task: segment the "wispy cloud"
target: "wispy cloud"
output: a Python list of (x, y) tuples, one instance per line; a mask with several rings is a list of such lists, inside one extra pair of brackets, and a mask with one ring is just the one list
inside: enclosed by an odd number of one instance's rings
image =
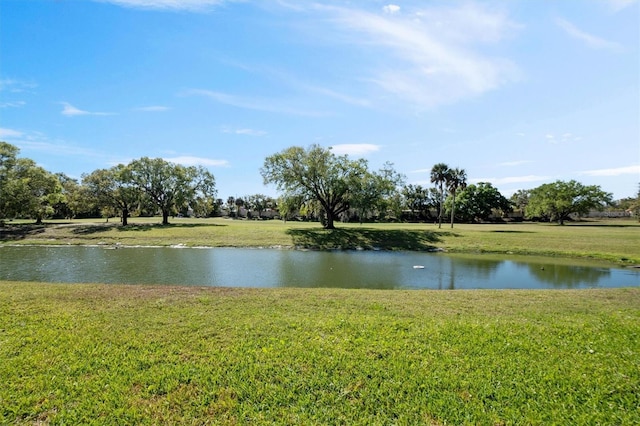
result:
[(267, 132), (262, 130), (258, 130), (247, 128), (242, 128), (234, 129), (225, 127), (222, 130), (223, 133), (232, 134), (252, 136), (263, 136), (267, 135)]
[(20, 80), (8, 78), (3, 78), (5, 79), (0, 79), (0, 92), (19, 93), (27, 92), (31, 91), (37, 87), (36, 83)]
[(400, 99), (425, 107), (430, 107), (453, 102), (485, 93), (517, 79), (520, 73), (516, 65), (507, 59), (484, 55), (476, 45), (483, 43), (497, 43), (519, 26), (510, 21), (505, 14), (491, 11), (484, 7), (469, 3), (456, 8), (422, 9), (411, 14), (385, 13), (373, 13), (358, 9), (315, 5), (317, 11), (327, 14), (336, 31), (327, 31), (326, 34), (342, 33), (337, 42), (348, 42), (374, 51), (375, 56), (387, 59), (377, 62), (377, 66), (369, 68), (370, 75), (363, 75), (361, 79)]
[(632, 174), (634, 174), (640, 177), (640, 165), (634, 165), (628, 166), (615, 168), (603, 169), (598, 169), (586, 171), (578, 172), (582, 175), (593, 176), (603, 176), (611, 177)]
[(336, 154), (341, 155), (364, 156), (371, 153), (379, 151), (381, 147), (379, 145), (371, 144), (338, 144), (331, 147), (332, 151)]
[(146, 112), (162, 112), (169, 111), (171, 108), (164, 106), (160, 106), (155, 105), (151, 106), (139, 107), (134, 109), (135, 111)]
[(515, 167), (530, 163), (533, 161), (527, 160), (517, 160), (515, 161), (503, 162), (498, 164), (498, 166), (509, 167)]
[(553, 144), (564, 144), (572, 142), (580, 142), (583, 137), (567, 132), (561, 134), (547, 133), (544, 137), (547, 142)]
[(165, 158), (165, 160), (186, 166), (196, 166), (198, 165), (212, 167), (225, 167), (229, 165), (228, 161), (226, 160), (211, 159), (207, 158), (192, 156), (176, 156), (178, 157)]
[(409, 173), (416, 174), (426, 173), (430, 173), (431, 172), (431, 168), (426, 169), (426, 168), (424, 169), (418, 169), (410, 171)]
[(70, 104), (66, 102), (60, 102), (61, 105), (63, 105), (63, 109), (61, 112), (62, 115), (69, 116), (78, 116), (89, 115), (100, 116), (115, 115), (115, 113), (105, 112), (92, 112), (84, 110), (79, 109)]
[(203, 96), (220, 103), (233, 106), (239, 108), (255, 110), (266, 112), (292, 115), (314, 117), (327, 116), (331, 114), (325, 112), (306, 109), (303, 107), (297, 109), (293, 102), (275, 99), (258, 98), (246, 97), (233, 95), (221, 92), (198, 89), (193, 89), (183, 92), (187, 96)]
[(120, 6), (132, 8), (173, 11), (178, 11), (182, 10), (195, 12), (208, 10), (213, 7), (224, 3), (224, 0), (93, 0), (95, 1), (114, 4)]
[(610, 9), (614, 12), (618, 12), (638, 2), (636, 1), (638, 0), (606, 0), (608, 4)]
[(352, 96), (327, 88), (318, 86), (308, 85), (299, 85), (299, 87), (305, 90), (310, 92), (319, 94), (324, 96), (338, 100), (345, 103), (358, 106), (367, 107), (371, 106), (371, 102), (369, 100), (357, 97)]
[(0, 138), (8, 138), (6, 139), (20, 137), (23, 135), (23, 132), (12, 129), (4, 128), (0, 128)]
[(398, 13), (400, 10), (401, 9), (400, 6), (393, 4), (390, 4), (383, 6), (383, 10), (385, 13), (392, 14)]
[(225, 60), (225, 63), (250, 73), (256, 74), (262, 77), (267, 77), (299, 92), (304, 92), (304, 96), (317, 94), (329, 98), (335, 99), (348, 104), (366, 107), (371, 107), (371, 102), (367, 99), (351, 95), (342, 91), (316, 84), (310, 83), (287, 71), (267, 66), (248, 65), (237, 61)]
[[(30, 82), (8, 78), (0, 79), (0, 93), (3, 93), (3, 100), (0, 104), (0, 108), (19, 108), (24, 106), (27, 103), (23, 100), (15, 99), (16, 96), (22, 96), (29, 93), (33, 93), (33, 89), (37, 88), (37, 84)], [(14, 98), (14, 100), (7, 100), (7, 94), (11, 94), (10, 96)]]
[(62, 140), (55, 140), (40, 132), (34, 131), (21, 131), (12, 129), (0, 128), (0, 138), (5, 138), (22, 150), (27, 151), (33, 151), (45, 153), (54, 156), (75, 156), (83, 158), (92, 157), (108, 157), (108, 154), (98, 150), (74, 145)]
[(620, 44), (606, 40), (588, 33), (580, 29), (572, 23), (562, 18), (556, 18), (556, 24), (566, 32), (570, 36), (581, 41), (589, 47), (595, 49), (601, 49), (615, 52), (619, 52), (623, 50), (622, 46)]
[(44, 152), (52, 155), (63, 156), (75, 156), (83, 158), (92, 157), (106, 157), (108, 154), (91, 149), (68, 144), (60, 142), (52, 142), (44, 140), (31, 140), (21, 139), (15, 144), (22, 149), (33, 151)]
[(553, 178), (549, 176), (529, 175), (523, 176), (517, 176), (497, 178), (496, 177), (478, 178), (469, 179), (469, 183), (489, 182), (495, 185), (503, 185), (519, 183), (527, 183), (545, 181), (552, 179)]
[(0, 108), (18, 108), (23, 106), (27, 103), (24, 101), (9, 101), (7, 102), (0, 102)]

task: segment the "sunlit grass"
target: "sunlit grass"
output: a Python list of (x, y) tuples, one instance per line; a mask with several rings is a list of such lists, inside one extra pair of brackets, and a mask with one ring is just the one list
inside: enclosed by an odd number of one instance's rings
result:
[(318, 223), (290, 221), (256, 221), (221, 219), (173, 219), (170, 226), (160, 226), (158, 218), (132, 218), (129, 226), (121, 227), (116, 223), (90, 221), (52, 222), (42, 227), (9, 224), (15, 230), (14, 234), (0, 232), (0, 244), (113, 244), (165, 246), (179, 244), (190, 246), (231, 247), (298, 247), (328, 249), (380, 248), (390, 250), (431, 250), (439, 248), (454, 252), (526, 254), (589, 258), (627, 264), (631, 263), (640, 264), (640, 223), (630, 220), (611, 220), (571, 223), (564, 226), (541, 223), (481, 224), (458, 224), (452, 229), (445, 225), (441, 230), (432, 224), (337, 224), (338, 232), (324, 231)]
[(0, 424), (489, 424), (637, 424), (640, 419), (640, 290), (470, 291), (459, 292), (292, 289), (231, 289), (98, 285), (60, 285), (1, 282), (0, 307)]

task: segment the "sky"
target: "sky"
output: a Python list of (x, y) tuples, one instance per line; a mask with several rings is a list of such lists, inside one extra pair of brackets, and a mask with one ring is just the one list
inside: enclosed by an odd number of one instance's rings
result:
[(215, 175), (219, 198), (254, 194), (279, 195), (273, 186), (264, 186), (260, 171), (266, 157), (290, 147), (317, 144), (353, 158), (366, 158), (374, 171), (388, 161), (412, 184), (431, 186), (429, 172), (436, 162), (465, 169), (469, 183), (490, 182), (505, 196), (557, 180), (576, 180), (586, 185), (598, 185), (618, 199), (637, 195), (640, 177), (640, 6), (637, 0), (384, 1), (224, 0), (1, 0), (0, 5), (0, 139), (20, 147), (20, 156), (30, 158), (46, 169), (80, 179), (83, 174), (143, 157), (160, 158), (184, 165), (203, 165)]

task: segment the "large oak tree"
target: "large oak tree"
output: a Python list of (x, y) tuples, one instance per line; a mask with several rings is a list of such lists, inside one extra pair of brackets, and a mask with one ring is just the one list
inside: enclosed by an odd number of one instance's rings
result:
[(18, 158), (8, 172), (6, 181), (2, 186), (2, 193), (0, 197), (0, 213), (6, 217), (30, 217), (35, 219), (37, 224), (41, 224), (43, 219), (53, 214), (55, 205), (64, 201), (63, 188), (57, 177), (36, 164), (33, 160), (25, 158)]
[(108, 169), (98, 169), (87, 175), (83, 175), (83, 184), (90, 197), (100, 208), (117, 209), (120, 213), (122, 226), (126, 226), (128, 222), (128, 217), (131, 211), (140, 201), (142, 193), (140, 189), (131, 182), (130, 172), (130, 168), (121, 164)]
[(187, 167), (169, 162), (160, 158), (150, 159), (152, 158), (144, 157), (133, 161), (128, 165), (130, 182), (142, 190), (162, 213), (162, 225), (169, 224), (168, 218), (170, 214), (180, 211), (188, 207), (196, 207), (209, 204), (211, 200), (215, 200), (216, 191), (215, 186), (215, 180), (212, 174), (202, 167)]
[[(455, 215), (464, 221), (481, 221), (488, 220), (494, 211), (500, 211), (504, 213), (511, 211), (512, 207), (511, 202), (502, 195), (491, 183), (485, 182), (478, 182), (480, 183), (467, 185), (459, 194), (456, 204), (457, 207)], [(448, 207), (453, 209), (453, 199), (451, 196), (447, 201)]]
[(279, 191), (283, 191), (286, 198), (298, 200), (302, 203), (308, 203), (315, 202), (319, 204), (324, 215), (323, 226), (327, 229), (334, 229), (334, 222), (342, 213), (347, 212), (351, 207), (360, 207), (365, 200), (372, 200), (370, 190), (375, 187), (386, 188), (377, 181), (387, 174), (383, 171), (375, 174), (369, 171), (367, 162), (363, 159), (351, 160), (346, 155), (338, 156), (329, 149), (316, 145), (312, 145), (307, 149), (294, 146), (266, 158), (261, 171), (265, 184), (275, 184)]
[(601, 190), (600, 186), (594, 185), (586, 186), (574, 180), (568, 182), (559, 180), (553, 183), (544, 184), (530, 191), (528, 203), (526, 210), (527, 217), (539, 217), (558, 222), (562, 225), (565, 220), (569, 219), (571, 214), (586, 214), (592, 209), (602, 210), (606, 206), (612, 204), (612, 194)]

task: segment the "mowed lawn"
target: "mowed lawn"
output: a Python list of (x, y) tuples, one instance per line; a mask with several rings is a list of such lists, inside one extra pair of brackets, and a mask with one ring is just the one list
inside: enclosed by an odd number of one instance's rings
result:
[(173, 219), (170, 226), (160, 226), (158, 218), (132, 218), (130, 226), (120, 227), (117, 223), (100, 221), (53, 221), (43, 226), (10, 223), (4, 230), (0, 227), (0, 244), (112, 244), (165, 246), (179, 244), (190, 246), (231, 247), (294, 247), (328, 249), (377, 248), (391, 250), (432, 250), (438, 248), (453, 252), (525, 254), (589, 258), (623, 264), (640, 264), (640, 223), (632, 220), (609, 220), (576, 222), (562, 226), (544, 223), (476, 224), (458, 224), (452, 229), (445, 223), (441, 229), (432, 224), (337, 224), (338, 230), (324, 231), (319, 224), (306, 222), (256, 221), (221, 219)]
[[(383, 424), (616, 424), (640, 424), (640, 289), (417, 291), (306, 289), (246, 289), (0, 282), (0, 424)], [(43, 226), (14, 223), (0, 229), (0, 244), (95, 244), (334, 248), (377, 248), (391, 250), (431, 250), (439, 248), (453, 252), (534, 254), (602, 260), (625, 265), (640, 264), (640, 225), (632, 221), (577, 222), (563, 226), (544, 224), (458, 225), (439, 229), (432, 224), (339, 224), (336, 231), (325, 231), (316, 223), (206, 219), (175, 219), (171, 226), (159, 226), (157, 219), (134, 219), (128, 228), (96, 221), (51, 222)]]
[(415, 424), (439, 425), (560, 424), (632, 425), (640, 423), (640, 289), (500, 291), (398, 291), (306, 289), (233, 289), (0, 282), (0, 424), (190, 424), (358, 424), (362, 425)]

